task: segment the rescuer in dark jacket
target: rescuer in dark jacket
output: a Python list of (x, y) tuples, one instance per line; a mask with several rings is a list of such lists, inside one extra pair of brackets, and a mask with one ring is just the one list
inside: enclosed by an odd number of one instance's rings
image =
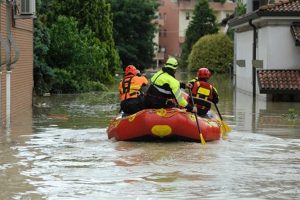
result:
[(133, 114), (143, 109), (144, 109), (144, 98), (142, 92), (142, 87), (147, 86), (148, 82), (147, 78), (141, 75), (138, 75), (138, 71), (135, 66), (131, 65), (128, 65), (125, 69), (125, 74), (123, 79), (119, 84), (119, 92), (121, 110), (127, 115)]

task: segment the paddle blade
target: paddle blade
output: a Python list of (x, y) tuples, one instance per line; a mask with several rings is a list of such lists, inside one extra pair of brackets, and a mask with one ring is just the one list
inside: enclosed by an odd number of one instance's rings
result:
[(206, 142), (201, 132), (200, 135), (201, 144), (205, 145), (206, 143)]
[(227, 137), (228, 133), (232, 131), (231, 127), (224, 121), (221, 121), (221, 125), (222, 131), (224, 137)]

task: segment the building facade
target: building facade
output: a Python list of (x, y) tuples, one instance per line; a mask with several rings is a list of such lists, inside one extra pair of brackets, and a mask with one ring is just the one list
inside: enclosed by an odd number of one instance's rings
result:
[[(185, 34), (189, 24), (192, 19), (193, 11), (196, 4), (196, 0), (160, 0), (159, 15), (159, 26), (158, 49), (158, 53), (160, 53), (160, 63), (162, 63), (170, 56), (179, 57), (181, 53), (181, 46), (185, 40)], [(233, 13), (235, 8), (235, 3), (228, 1), (223, 4), (216, 2), (209, 2), (209, 5), (216, 17), (218, 23), (222, 23), (220, 22), (229, 15)], [(221, 27), (221, 31), (223, 30)]]
[[(1, 130), (11, 128), (11, 125), (21, 121), (24, 123), (31, 123), (32, 119), (33, 72), (33, 17), (34, 15), (33, 10), (20, 10), (24, 12), (31, 11), (28, 13), (19, 13), (20, 9), (16, 3), (21, 1), (1, 1), (0, 3), (1, 8), (0, 12), (1, 20), (0, 29), (1, 51), (0, 60), (1, 64), (0, 73), (0, 104)], [(35, 1), (28, 1), (35, 4)]]
[(174, 1), (168, 0), (161, 0), (160, 2), (159, 13), (159, 26), (158, 41), (157, 39), (158, 45), (158, 51), (160, 54), (160, 62), (157, 64), (160, 65), (168, 58), (168, 55), (171, 55), (177, 57), (179, 53), (180, 46), (179, 45), (179, 35), (178, 30), (179, 32), (178, 13), (178, 5)]
[[(259, 96), (266, 100), (268, 94), (295, 94), (300, 92), (300, 48), (299, 44), (300, 24), (300, 0), (286, 0), (270, 4), (264, 1), (260, 1), (246, 2), (250, 5), (247, 14), (233, 19), (229, 21), (229, 25), (235, 30), (234, 55), (234, 68), (236, 88), (245, 92), (253, 96)], [(290, 76), (295, 77), (295, 81), (288, 78), (280, 82), (277, 76)], [(269, 76), (268, 80), (263, 76)], [(299, 81), (296, 80), (299, 75)], [(272, 74), (270, 70), (274, 71)]]

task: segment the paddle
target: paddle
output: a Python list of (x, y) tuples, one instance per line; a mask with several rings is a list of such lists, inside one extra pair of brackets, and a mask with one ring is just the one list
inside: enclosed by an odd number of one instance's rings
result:
[[(228, 124), (224, 121), (223, 120), (223, 119), (219, 110), (216, 104), (214, 102), (213, 105), (214, 104), (216, 109), (218, 113), (218, 115), (221, 121), (221, 132), (224, 137), (226, 137), (228, 134), (227, 133), (231, 132), (231, 129)], [(195, 103), (195, 99), (198, 103), (199, 104), (204, 105), (208, 104), (212, 104), (213, 103), (212, 102), (199, 98), (195, 98), (197, 97), (193, 98), (193, 99)]]
[(227, 136), (227, 133), (231, 132), (231, 129), (228, 124), (224, 121), (223, 120), (223, 119), (219, 110), (215, 102), (214, 104), (216, 109), (221, 120), (221, 124), (222, 130), (224, 136)]
[[(197, 128), (199, 133), (201, 144), (205, 144), (206, 143), (204, 138), (201, 132), (200, 126), (198, 120), (197, 114), (195, 111), (194, 115), (196, 120)], [(189, 87), (189, 93), (191, 100), (192, 105), (194, 108), (194, 102), (191, 90)]]

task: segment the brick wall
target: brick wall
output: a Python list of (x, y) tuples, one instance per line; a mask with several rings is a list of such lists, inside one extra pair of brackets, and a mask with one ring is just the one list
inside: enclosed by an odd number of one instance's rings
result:
[[(12, 17), (11, 31), (17, 47), (19, 50), (19, 57), (16, 63), (12, 65), (11, 76), (11, 124), (12, 124), (20, 120), (15, 120), (21, 116), (27, 120), (32, 117), (32, 100), (33, 78), (33, 19), (13, 19)], [(6, 119), (6, 69), (7, 65), (5, 63), (1, 68), (2, 73), (1, 78), (1, 110), (1, 119), (2, 127), (5, 127)], [(7, 37), (7, 24), (6, 7), (6, 3), (2, 1), (1, 6), (1, 22), (0, 31), (3, 39), (5, 40)], [(1, 63), (5, 62), (6, 54), (3, 41), (1, 43)], [(11, 51), (11, 59), (13, 60), (15, 57), (15, 50), (12, 46)]]

